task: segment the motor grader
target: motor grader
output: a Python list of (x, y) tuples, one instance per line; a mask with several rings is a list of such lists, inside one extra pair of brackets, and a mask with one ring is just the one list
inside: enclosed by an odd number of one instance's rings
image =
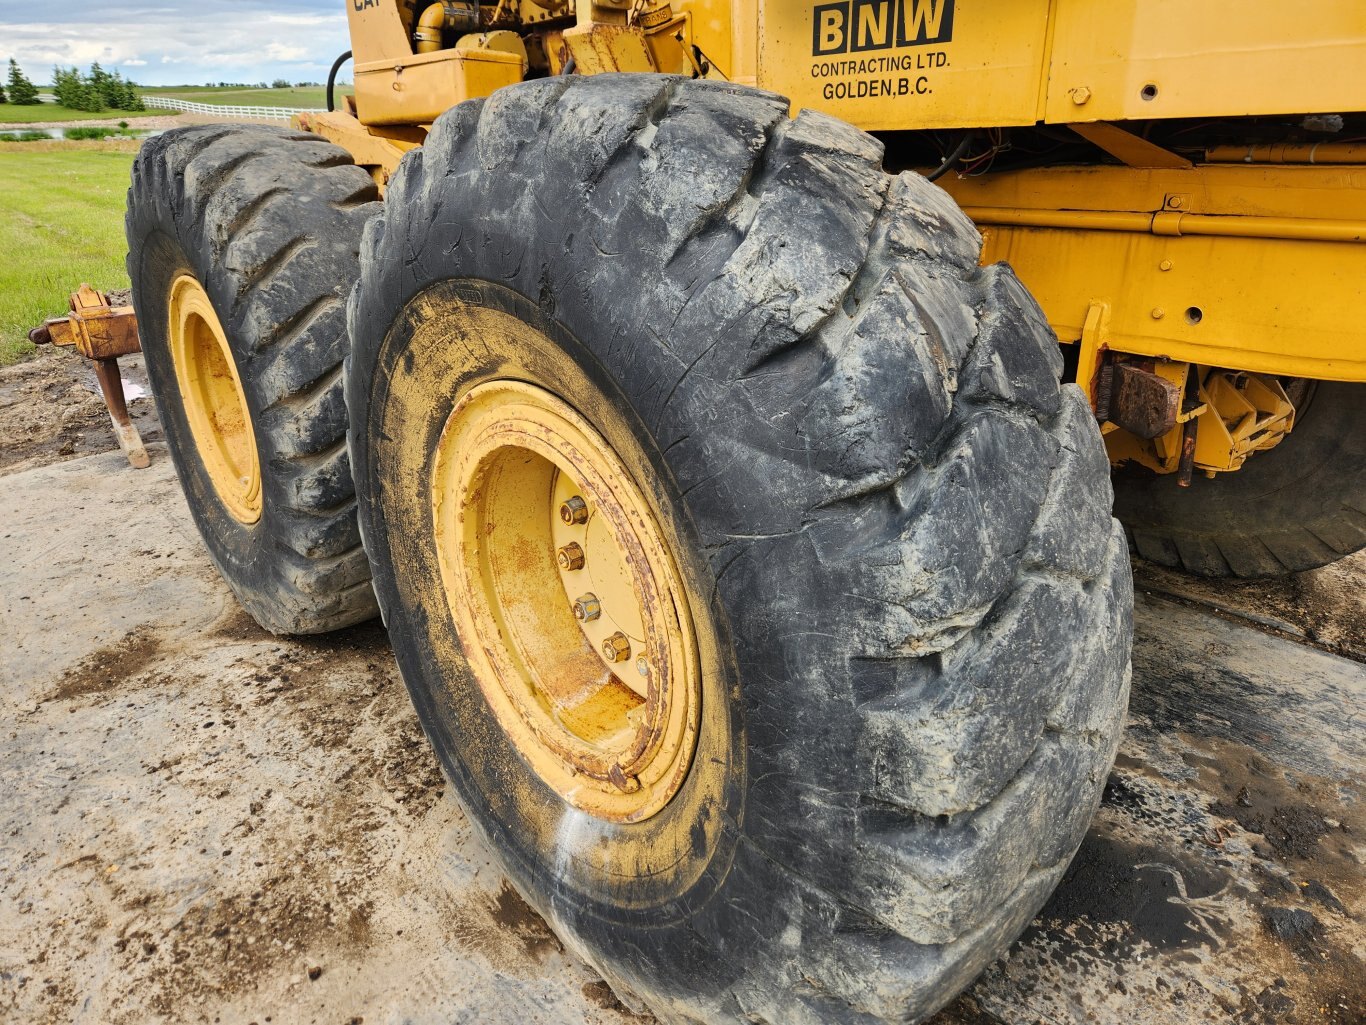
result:
[(275, 633), (325, 632), (381, 613), (422, 724), (465, 808), (516, 887), (628, 1003), (670, 1023), (875, 1023), (921, 1021), (1007, 948), (1061, 879), (1099, 801), (1126, 714), (1132, 603), (1129, 552), (1205, 575), (1258, 575), (1319, 567), (1366, 544), (1366, 324), (1361, 315), (1366, 266), (1366, 14), (1354, 0), (1180, 4), (1167, 0), (824, 0), (726, 4), (716, 0), (347, 0), (356, 94), (285, 129), (208, 124), (169, 132), (144, 145), (134, 168), (126, 222), (134, 305), (167, 443), (210, 556), (256, 621)]

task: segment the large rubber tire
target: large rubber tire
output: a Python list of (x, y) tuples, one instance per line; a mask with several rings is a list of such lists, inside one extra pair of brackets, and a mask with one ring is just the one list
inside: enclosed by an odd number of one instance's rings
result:
[[(380, 208), (374, 181), (343, 151), (315, 135), (274, 128), (218, 125), (172, 130), (144, 144), (133, 167), (126, 221), (129, 272), (147, 367), (163, 429), (190, 508), (213, 562), (251, 615), (263, 628), (278, 634), (316, 633), (363, 621), (377, 612), (359, 534), (347, 447), (342, 368), (348, 345), (344, 301), (358, 274), (357, 251), (364, 222)], [(203, 285), (226, 334), (246, 399), (260, 462), (262, 506), (260, 519), (248, 526), (229, 514), (199, 455), (179, 390), (168, 342), (168, 301), (173, 281), (188, 273)]]
[[(1132, 592), (1124, 536), (1110, 515), (1108, 468), (1093, 417), (1076, 387), (1059, 388), (1060, 357), (1046, 320), (1006, 266), (978, 268), (979, 234), (945, 194), (915, 175), (886, 176), (874, 138), (812, 111), (790, 120), (785, 99), (747, 88), (653, 76), (604, 76), (525, 83), (451, 109), (393, 178), (383, 216), (368, 224), (348, 316), (354, 345), (346, 384), (363, 529), (393, 647), (425, 728), (470, 815), (521, 892), (630, 1004), (646, 1004), (665, 1023), (793, 1024), (915, 1022), (937, 1009), (1005, 949), (1051, 893), (1086, 831), (1116, 751), (1128, 695)], [(663, 812), (628, 826), (595, 819), (562, 803), (511, 749), (472, 680), (441, 592), (433, 540), (430, 454), (457, 399), (479, 382), (515, 377), (557, 392), (608, 438), (669, 521), (695, 608), (721, 642), (703, 672), (702, 725), (689, 778)], [(442, 330), (443, 313), (461, 305), (500, 310), (555, 342), (517, 352), (497, 338)]]
[(1139, 555), (1154, 562), (1207, 577), (1258, 577), (1282, 575), (1321, 567), (1366, 547), (1366, 385), (1319, 381), (1297, 413), (1295, 429), (1274, 449), (1252, 455), (1240, 470), (1208, 478), (1196, 473), (1189, 488), (1179, 488), (1175, 476), (1121, 468), (1114, 477), (1116, 514), (1122, 520)]

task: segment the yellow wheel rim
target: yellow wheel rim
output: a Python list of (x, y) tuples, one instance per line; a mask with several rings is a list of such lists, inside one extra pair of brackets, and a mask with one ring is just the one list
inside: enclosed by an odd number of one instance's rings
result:
[(260, 464), (246, 399), (237, 368), (220, 321), (201, 283), (190, 275), (180, 275), (171, 286), (169, 305), (169, 342), (180, 398), (197, 451), (220, 500), (234, 519), (246, 525), (260, 520), (262, 505)]
[(457, 403), (442, 431), (433, 466), (433, 519), (443, 587), (472, 672), (500, 725), (534, 771), (571, 805), (611, 821), (640, 821), (663, 809), (687, 776), (697, 735), (700, 700), (698, 657), (686, 592), (655, 511), (604, 439), (574, 409), (544, 389), (520, 382), (500, 381), (477, 386)]

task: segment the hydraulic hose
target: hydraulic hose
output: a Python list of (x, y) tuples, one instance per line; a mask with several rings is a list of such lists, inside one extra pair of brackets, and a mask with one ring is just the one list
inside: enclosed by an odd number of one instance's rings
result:
[(976, 133), (969, 130), (945, 159), (942, 164), (928, 175), (926, 177), (928, 181), (934, 182), (946, 173), (964, 156)]
[(337, 74), (343, 64), (352, 57), (352, 50), (347, 50), (335, 59), (332, 65), (327, 78), (326, 87), (326, 109), (330, 112), (335, 110), (334, 95), (334, 87)]

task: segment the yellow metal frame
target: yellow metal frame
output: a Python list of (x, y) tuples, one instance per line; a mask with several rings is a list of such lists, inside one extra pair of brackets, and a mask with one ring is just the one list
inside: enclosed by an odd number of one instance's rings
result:
[(1139, 438), (1109, 422), (1101, 426), (1112, 463), (1135, 462), (1161, 474), (1179, 471), (1186, 421), (1196, 420), (1196, 437), (1191, 466), (1209, 476), (1240, 469), (1252, 454), (1276, 447), (1293, 428), (1297, 411), (1278, 378), (1170, 361), (1155, 361), (1151, 370), (1185, 390), (1188, 374), (1195, 374), (1194, 400), (1177, 418), (1173, 429), (1151, 440)]
[(1098, 166), (1049, 168), (941, 181), (984, 232), (983, 262), (1007, 261), (1016, 269), (1065, 343), (1082, 342), (1078, 381), (1091, 392), (1096, 363), (1104, 349), (1264, 374), (1351, 381), (1366, 381), (1366, 326), (1360, 319), (1366, 275), (1366, 168), (1350, 165), (1307, 166), (1218, 164), (1179, 169)]

